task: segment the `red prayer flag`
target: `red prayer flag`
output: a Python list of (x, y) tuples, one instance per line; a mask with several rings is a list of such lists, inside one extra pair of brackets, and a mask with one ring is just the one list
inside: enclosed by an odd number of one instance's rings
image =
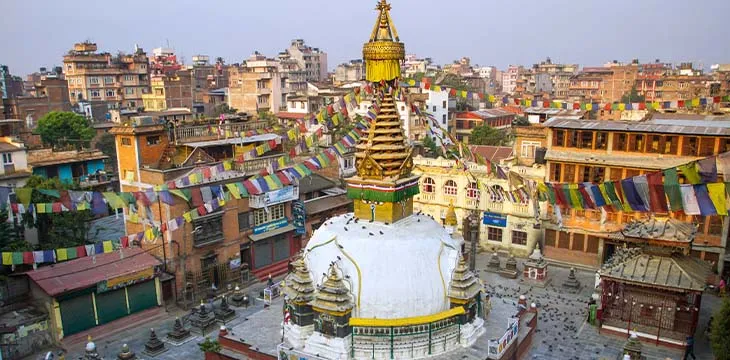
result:
[(612, 105), (609, 103), (608, 103), (604, 105), (604, 110), (610, 111), (612, 109)]
[(291, 182), (287, 176), (281, 171), (280, 171), (276, 173), (277, 178), (285, 185), (290, 185), (291, 183)]
[(28, 251), (27, 252), (23, 252), (23, 264), (25, 264), (32, 265), (34, 262), (34, 257), (32, 252)]
[(639, 105), (639, 110), (646, 110), (646, 104), (644, 102), (640, 102)]
[(653, 212), (663, 213), (668, 211), (667, 199), (666, 196), (663, 183), (663, 176), (662, 172), (655, 172), (646, 174), (649, 188), (649, 194), (650, 210)]
[(714, 97), (713, 98), (713, 103), (720, 103), (721, 101), (721, 97), (717, 96), (716, 96)]
[(550, 106), (550, 102), (548, 101), (543, 101), (543, 107), (545, 108), (549, 108)]
[[(129, 240), (128, 236), (125, 235), (120, 238), (120, 243), (122, 248), (128, 248), (129, 246)], [(164, 223), (163, 225), (165, 225)]]
[(209, 167), (206, 167), (202, 169), (202, 174), (205, 179), (210, 179), (211, 175), (211, 172)]
[(678, 100), (678, 107), (680, 108), (684, 108), (685, 106), (685, 101), (683, 100)]
[(580, 103), (574, 103), (573, 105), (573, 109), (576, 110), (580, 110)]
[(77, 257), (83, 257), (87, 256), (86, 250), (85, 246), (81, 245), (83, 246), (78, 246), (76, 247)]
[(450, 89), (449, 93), (451, 97), (452, 96), (456, 96), (456, 90), (454, 89)]

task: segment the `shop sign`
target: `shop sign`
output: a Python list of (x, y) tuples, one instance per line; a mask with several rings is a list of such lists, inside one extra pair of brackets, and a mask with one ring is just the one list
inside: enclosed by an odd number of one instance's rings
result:
[(488, 212), (483, 212), (483, 224), (491, 226), (506, 227), (507, 220), (506, 216), (498, 213)]
[(292, 186), (287, 186), (281, 189), (265, 192), (266, 193), (251, 196), (249, 201), (249, 205), (254, 208), (260, 208), (282, 203), (296, 199), (299, 196), (298, 191), (298, 187)]
[(101, 293), (124, 287), (129, 286), (142, 281), (150, 279), (154, 277), (154, 271), (152, 267), (130, 274), (129, 274), (110, 279), (104, 280), (98, 283), (97, 284), (97, 293)]
[(284, 227), (288, 225), (288, 221), (285, 217), (276, 221), (259, 225), (254, 227), (253, 230), (253, 234), (259, 234), (267, 232), (278, 229)]

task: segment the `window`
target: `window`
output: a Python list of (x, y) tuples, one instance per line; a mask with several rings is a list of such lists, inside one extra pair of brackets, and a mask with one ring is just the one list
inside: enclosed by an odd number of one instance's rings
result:
[(502, 230), (501, 228), (493, 227), (487, 227), (487, 240), (495, 242), (502, 242)]
[(559, 231), (558, 234), (558, 248), (569, 249), (569, 245), (570, 241), (569, 237), (569, 233), (563, 231)]
[(599, 238), (595, 236), (589, 235), (587, 238), (587, 243), (586, 252), (589, 253), (597, 254), (598, 253), (599, 243)]
[(591, 149), (593, 146), (593, 132), (589, 131), (581, 131), (580, 134), (580, 142), (578, 145), (579, 148), (584, 148)]
[(565, 131), (563, 130), (556, 130), (554, 133), (553, 142), (553, 146), (564, 146), (565, 138)]
[(579, 145), (579, 133), (578, 131), (570, 130), (567, 134), (567, 142), (566, 147), (578, 147)]
[(456, 196), (458, 192), (457, 186), (456, 182), (452, 180), (448, 180), (444, 185), (444, 194), (450, 196)]
[(106, 84), (110, 84), (114, 83), (114, 77), (112, 76), (105, 76), (104, 79), (104, 83)]
[(555, 247), (556, 245), (557, 232), (555, 230), (547, 229), (545, 231), (545, 243), (546, 247)]
[(109, 89), (105, 90), (105, 95), (108, 97), (114, 97), (115, 95), (115, 91), (112, 89)]
[(432, 110), (433, 112), (437, 111), (437, 106), (435, 105), (432, 106)]
[(147, 136), (146, 138), (147, 144), (148, 146), (160, 144), (160, 136), (158, 135), (156, 136)]
[(550, 178), (551, 181), (555, 181), (557, 182), (561, 181), (561, 170), (562, 164), (558, 163), (551, 163)]
[(567, 164), (565, 164), (564, 167), (565, 173), (562, 181), (565, 182), (573, 182), (575, 181), (576, 167), (575, 165)]
[(655, 153), (659, 153), (661, 148), (662, 142), (662, 136), (658, 135), (652, 135), (650, 139), (650, 143), (649, 145), (648, 152)]
[(99, 98), (101, 95), (99, 90), (90, 90), (90, 97), (93, 98)]
[(89, 80), (89, 84), (95, 85), (99, 84), (99, 78), (97, 77), (90, 77)]
[(442, 101), (442, 108), (445, 109), (447, 108), (447, 101)]
[(128, 88), (125, 88), (125, 94), (128, 95), (133, 95), (135, 93), (135, 89), (130, 87), (126, 87)]
[(434, 193), (435, 191), (435, 182), (432, 178), (428, 177), (425, 177), (423, 183), (423, 189), (424, 193)]
[(445, 115), (444, 113), (442, 116), (442, 124), (445, 125), (446, 125), (447, 117), (446, 113)]
[(666, 136), (664, 139), (664, 146), (663, 153), (666, 154), (676, 154), (678, 145), (678, 137), (676, 136)]
[(595, 149), (600, 150), (606, 150), (607, 148), (608, 137), (608, 133), (606, 132), (596, 132), (596, 134)]
[(571, 245), (571, 250), (579, 251), (583, 251), (584, 247), (585, 235), (583, 234), (578, 233), (574, 233), (573, 238), (572, 247)]
[(715, 138), (709, 137), (701, 137), (700, 146), (700, 152), (699, 156), (709, 156), (714, 154), (715, 140)]
[(200, 228), (200, 230), (194, 234), (194, 241), (193, 246), (198, 247), (204, 246), (224, 240), (223, 231), (223, 226), (222, 222), (223, 218), (223, 212), (219, 210), (219, 211), (200, 217), (197, 219), (193, 220), (193, 228)]
[(491, 187), (490, 200), (493, 202), (503, 202), (504, 200), (504, 192), (503, 188), (499, 185), (494, 185)]
[(251, 228), (252, 224), (254, 223), (253, 218), (253, 214), (251, 211), (243, 212), (242, 212), (238, 214), (239, 233), (247, 230)]
[(697, 137), (685, 137), (683, 142), (682, 153), (683, 156), (697, 156), (699, 148), (699, 138)]
[(527, 245), (527, 233), (522, 231), (514, 231), (513, 229), (512, 234), (512, 244), (517, 245)]
[(135, 77), (134, 75), (124, 75), (124, 81), (134, 81)]
[(121, 144), (124, 146), (131, 146), (131, 139), (127, 137), (123, 137), (122, 139), (121, 137)]
[(534, 158), (535, 156), (535, 152), (538, 147), (540, 147), (540, 142), (528, 141), (523, 141), (521, 145), (521, 156), (524, 158)]
[(254, 223), (256, 226), (274, 221), (281, 219), (285, 217), (285, 213), (284, 204), (278, 204), (269, 207), (268, 212), (264, 209), (259, 209), (254, 212)]
[(257, 99), (258, 104), (268, 104), (268, 96), (259, 96)]
[(581, 176), (582, 182), (597, 182), (595, 183), (603, 182), (605, 175), (605, 167), (598, 167), (584, 166)]
[(719, 153), (722, 153), (730, 151), (730, 139), (726, 138), (721, 138), (720, 140), (720, 144)]
[(12, 157), (12, 153), (4, 153), (2, 154), (3, 164), (12, 164), (13, 162)]
[(641, 173), (642, 172), (638, 169), (626, 169), (626, 176), (624, 177), (628, 178), (640, 175)]
[(709, 219), (709, 224), (707, 234), (710, 235), (722, 235), (723, 223), (723, 217), (719, 216), (710, 216)]
[(471, 199), (478, 199), (480, 196), (480, 191), (476, 182), (470, 182), (468, 187), (467, 190), (467, 197)]
[(638, 152), (643, 152), (644, 150), (644, 146), (645, 138), (643, 134), (632, 134), (629, 138), (629, 151)]

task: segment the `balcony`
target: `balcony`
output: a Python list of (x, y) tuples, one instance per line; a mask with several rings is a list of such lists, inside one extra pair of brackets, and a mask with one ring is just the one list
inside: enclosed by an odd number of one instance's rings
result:
[(435, 194), (433, 193), (423, 193), (423, 192), (418, 195), (421, 201), (427, 202), (434, 201), (435, 199)]
[(530, 205), (524, 204), (514, 204), (512, 213), (516, 215), (523, 216), (532, 216), (532, 209)]
[(263, 129), (269, 126), (267, 121), (257, 121), (253, 122), (249, 122), (226, 124), (220, 125), (216, 124), (196, 126), (185, 126), (175, 128), (175, 142), (198, 141), (219, 137), (219, 128), (223, 128), (222, 134), (226, 134), (230, 131), (232, 133), (238, 133), (256, 129)]
[(299, 197), (298, 186), (286, 186), (284, 188), (256, 195), (251, 195), (249, 199), (249, 207), (258, 209), (294, 200)]
[(275, 155), (266, 156), (244, 161), (240, 163), (238, 162), (234, 162), (234, 169), (240, 172), (249, 173), (254, 173), (264, 169), (275, 162), (280, 158), (286, 154), (277, 154)]
[(260, 87), (262, 88), (257, 88), (257, 94), (260, 95), (266, 95), (271, 94), (271, 89), (266, 87)]
[(485, 203), (484, 210), (492, 212), (501, 213), (503, 212), (504, 204), (503, 202), (497, 202), (489, 201)]

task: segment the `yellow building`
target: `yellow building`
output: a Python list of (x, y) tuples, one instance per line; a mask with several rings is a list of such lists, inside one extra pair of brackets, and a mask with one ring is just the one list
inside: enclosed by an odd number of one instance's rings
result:
[(449, 204), (453, 204), (456, 211), (459, 229), (471, 211), (477, 210), (481, 219), (479, 247), (483, 250), (492, 251), (493, 249), (507, 251), (517, 256), (528, 256), (542, 236), (541, 230), (534, 228), (536, 221), (532, 202), (520, 203), (512, 203), (500, 194), (502, 190), (508, 191), (508, 182), (488, 173), (488, 166), (468, 163), (468, 172), (457, 165), (455, 160), (447, 160), (442, 158), (434, 159), (419, 156), (414, 158), (414, 174), (420, 175), (420, 193), (414, 197), (414, 210), (426, 212), (440, 222), (445, 219)]

